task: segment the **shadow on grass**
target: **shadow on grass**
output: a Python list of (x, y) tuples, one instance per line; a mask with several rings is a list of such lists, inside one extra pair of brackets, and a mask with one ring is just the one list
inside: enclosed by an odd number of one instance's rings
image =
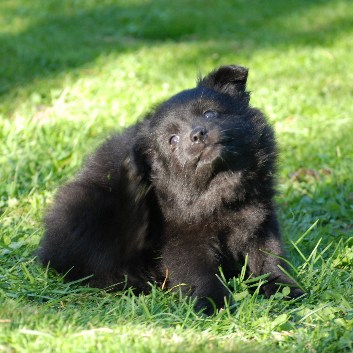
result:
[[(129, 4), (122, 1), (103, 1), (99, 4), (94, 2), (60, 2), (35, 0), (29, 6), (19, 0), (16, 5), (1, 5), (4, 20), (13, 24), (13, 31), (0, 35), (0, 96), (4, 96), (17, 88), (31, 83), (37, 79), (54, 78), (61, 73), (75, 70), (105, 54), (114, 53), (133, 52), (142, 47), (152, 47), (164, 42), (209, 43), (204, 51), (201, 46), (198, 51), (192, 53), (195, 57), (184, 58), (189, 62), (199, 59), (209, 54), (210, 47), (225, 53), (235, 51), (243, 55), (248, 56), (261, 49), (293, 45), (318, 45), (333, 41), (337, 36), (342, 34), (342, 29), (353, 29), (353, 21), (348, 15), (338, 20), (333, 16), (332, 21), (320, 26), (311, 25), (309, 15), (318, 15), (322, 8), (326, 8), (331, 1), (319, 0), (309, 2), (305, 0), (290, 1), (274, 0), (265, 5), (261, 0), (243, 1), (222, 0), (217, 2), (196, 0), (192, 2), (184, 0), (173, 2), (164, 0), (148, 1), (134, 1)], [(25, 28), (19, 31), (15, 23), (19, 23)], [(175, 64), (182, 64), (178, 58)]]

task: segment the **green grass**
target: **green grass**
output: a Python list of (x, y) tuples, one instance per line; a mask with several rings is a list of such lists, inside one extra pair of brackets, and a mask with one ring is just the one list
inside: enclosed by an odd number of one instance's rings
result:
[[(0, 352), (259, 352), (353, 352), (353, 108), (352, 99), (353, 1), (310, 1), (254, 0), (189, 1), (105, 0), (3, 0), (0, 4)], [(302, 301), (283, 301), (281, 293), (268, 300), (257, 293), (249, 294), (247, 278), (238, 278), (230, 283), (235, 305), (227, 307), (212, 318), (193, 313), (192, 303), (153, 287), (151, 295), (135, 297), (131, 292), (112, 294), (80, 286), (76, 283), (64, 284), (61, 277), (39, 266), (33, 253), (43, 232), (41, 218), (57, 187), (75, 174), (85, 158), (107, 135), (132, 123), (152, 105), (184, 88), (192, 87), (198, 74), (230, 62), (250, 67), (248, 88), (253, 92), (252, 104), (264, 110), (275, 127), (281, 149), (278, 194), (279, 213), (289, 259), (308, 294)]]

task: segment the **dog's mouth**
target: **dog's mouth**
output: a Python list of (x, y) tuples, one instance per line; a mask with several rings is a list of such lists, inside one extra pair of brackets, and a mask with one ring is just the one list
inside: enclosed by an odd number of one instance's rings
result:
[(196, 163), (196, 168), (207, 165), (212, 166), (219, 163), (222, 159), (222, 153), (223, 147), (221, 143), (215, 143), (211, 144), (205, 144), (203, 145), (201, 150), (197, 156), (196, 158), (195, 165)]
[(206, 129), (202, 127), (197, 127), (191, 131), (189, 138), (185, 139), (186, 144), (183, 150), (188, 161), (187, 163), (194, 168), (195, 172), (198, 173), (214, 175), (221, 171), (229, 169), (234, 164), (237, 157), (235, 152), (233, 152), (234, 148), (234, 139), (221, 133), (218, 129)]
[(218, 141), (211, 144), (206, 144), (199, 150), (197, 155), (194, 159), (195, 172), (209, 173), (210, 175), (214, 176), (221, 172), (228, 170), (237, 170), (241, 167), (242, 163), (242, 159), (239, 151), (235, 150), (233, 146), (227, 144), (222, 141)]

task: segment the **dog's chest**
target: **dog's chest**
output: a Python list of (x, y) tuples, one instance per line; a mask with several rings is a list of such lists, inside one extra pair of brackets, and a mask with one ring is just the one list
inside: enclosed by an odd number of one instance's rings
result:
[(177, 238), (181, 240), (198, 242), (203, 241), (213, 241), (211, 240), (223, 241), (227, 238), (236, 238), (241, 242), (245, 241), (257, 232), (266, 218), (267, 212), (260, 207), (249, 206), (238, 210), (234, 210), (225, 208), (220, 208), (216, 210), (211, 214), (205, 213), (203, 217), (201, 212), (198, 219), (191, 220), (187, 217), (182, 219), (181, 214), (176, 214), (174, 219), (169, 219), (165, 225), (166, 235)]

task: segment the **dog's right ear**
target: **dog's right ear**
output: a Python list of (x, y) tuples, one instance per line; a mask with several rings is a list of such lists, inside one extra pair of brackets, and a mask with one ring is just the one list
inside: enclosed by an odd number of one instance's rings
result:
[(198, 83), (198, 87), (202, 86), (213, 89), (222, 93), (243, 98), (249, 100), (249, 95), (246, 91), (246, 85), (248, 74), (248, 69), (240, 66), (232, 65), (227, 66), (223, 66), (215, 70), (209, 74), (205, 77), (200, 79)]

